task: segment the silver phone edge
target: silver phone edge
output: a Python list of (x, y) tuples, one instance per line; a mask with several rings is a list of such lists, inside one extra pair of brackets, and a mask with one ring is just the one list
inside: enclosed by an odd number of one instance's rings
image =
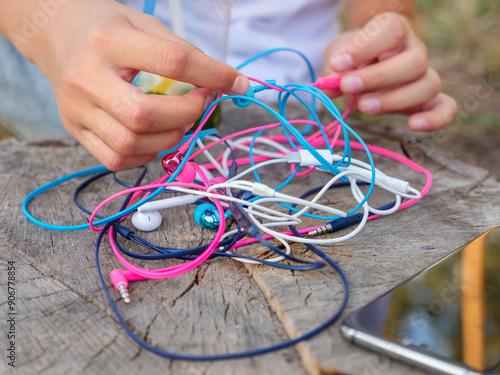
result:
[(400, 345), (365, 333), (348, 326), (344, 322), (340, 328), (341, 334), (349, 341), (384, 355), (388, 356), (392, 359), (405, 362), (438, 374), (449, 375), (484, 375), (481, 373), (452, 364), (434, 357), (423, 354)]

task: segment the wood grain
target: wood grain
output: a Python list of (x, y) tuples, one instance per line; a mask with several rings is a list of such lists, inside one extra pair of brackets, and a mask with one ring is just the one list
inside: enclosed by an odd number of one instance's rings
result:
[[(0, 213), (3, 223), (0, 227), (0, 271), (5, 284), (6, 261), (16, 260), (18, 282), (17, 305), (19, 311), (17, 372), (24, 374), (134, 374), (155, 373), (182, 374), (422, 374), (422, 372), (351, 345), (341, 338), (337, 323), (325, 332), (294, 348), (250, 359), (207, 363), (194, 363), (167, 360), (140, 349), (122, 330), (108, 304), (97, 276), (94, 261), (96, 234), (90, 231), (70, 232), (54, 232), (39, 228), (24, 218), (20, 209), (23, 198), (35, 188), (65, 174), (96, 165), (95, 160), (81, 147), (71, 142), (31, 145), (9, 140), (0, 144)], [(170, 351), (194, 354), (211, 354), (246, 350), (273, 344), (307, 331), (326, 319), (337, 309), (344, 294), (340, 278), (330, 268), (312, 272), (292, 272), (261, 266), (243, 266), (231, 260), (210, 260), (190, 273), (170, 280), (137, 282), (130, 284), (132, 302), (128, 307), (118, 300), (119, 309), (132, 329), (153, 344)], [(484, 170), (447, 158), (445, 150), (390, 126), (371, 127), (367, 124), (353, 122), (366, 141), (406, 154), (432, 171), (435, 182), (428, 196), (416, 205), (388, 217), (371, 221), (360, 234), (348, 241), (320, 248), (331, 256), (346, 272), (351, 288), (347, 313), (360, 307), (472, 238), (499, 223), (499, 183)], [(164, 246), (190, 247), (210, 241), (212, 234), (199, 228), (192, 218), (192, 206), (168, 210), (160, 231), (148, 234), (146, 239)], [(80, 180), (63, 185), (34, 200), (28, 209), (39, 219), (58, 224), (86, 223), (88, 217), (72, 205), (72, 193)], [(259, 110), (252, 107), (246, 110), (225, 108), (221, 133), (225, 133), (273, 120)], [(108, 176), (80, 194), (80, 202), (90, 208), (120, 188)], [(422, 186), (423, 177), (376, 156), (376, 164), (387, 173), (405, 177), (417, 186)], [(316, 173), (295, 182), (285, 190), (294, 195), (325, 182), (327, 177)], [(104, 242), (101, 252), (101, 264), (106, 274), (119, 265), (113, 258), (109, 245)], [(338, 191), (324, 198), (332, 204), (349, 207), (348, 193)], [(262, 172), (263, 178), (276, 180), (282, 170), (275, 167)], [(311, 257), (302, 245), (293, 245), (296, 256)], [(120, 177), (130, 182), (137, 176), (137, 171), (121, 172)], [(15, 373), (1, 358), (0, 373)], [(5, 306), (6, 292), (0, 294), (0, 310)], [(252, 254), (261, 251), (257, 246), (241, 251)], [(152, 164), (150, 174), (160, 174), (158, 165)], [(103, 214), (111, 214), (118, 207), (108, 207)], [(6, 347), (5, 335), (1, 336), (0, 347)], [(382, 202), (388, 197), (382, 194), (374, 197)], [(300, 116), (291, 109), (290, 116)]]

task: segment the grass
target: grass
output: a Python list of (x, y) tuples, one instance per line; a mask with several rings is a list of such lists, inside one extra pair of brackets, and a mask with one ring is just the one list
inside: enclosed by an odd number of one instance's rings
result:
[[(466, 116), (459, 116), (457, 121), (462, 132), (477, 132), (483, 134), (497, 134), (500, 127), (500, 106), (498, 101), (500, 94), (496, 86), (486, 95), (478, 96), (478, 90), (482, 86), (480, 78), (484, 81), (491, 79), (495, 82), (500, 81), (500, 48), (498, 36), (500, 35), (500, 1), (496, 0), (416, 0), (419, 13), (419, 22), (422, 38), (428, 47), (430, 56), (439, 56), (445, 63), (441, 65), (440, 74), (448, 79), (445, 91), (455, 97), (460, 109), (459, 113), (466, 113)], [(466, 109), (467, 100), (471, 98), (479, 103), (477, 109), (472, 111)]]
[(482, 74), (490, 73), (495, 75), (500, 74), (500, 47), (497, 42), (500, 34), (500, 1), (496, 0), (416, 0), (419, 13), (419, 21), (422, 38), (431, 51), (443, 52), (449, 57), (450, 65), (456, 67), (465, 67), (473, 60), (482, 64)]

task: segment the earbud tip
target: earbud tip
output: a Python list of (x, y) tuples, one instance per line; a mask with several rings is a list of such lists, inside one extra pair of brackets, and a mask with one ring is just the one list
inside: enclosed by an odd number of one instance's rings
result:
[(195, 180), (196, 176), (196, 171), (194, 167), (192, 162), (187, 162), (182, 170), (176, 178), (177, 181), (184, 183), (191, 183)]
[(157, 229), (161, 224), (162, 218), (161, 214), (157, 211), (152, 211), (148, 212), (136, 212), (132, 217), (132, 223), (136, 229), (146, 232), (152, 231)]
[[(235, 105), (239, 107), (246, 107), (252, 104), (252, 101), (248, 100), (244, 98), (234, 98), (232, 100)], [(253, 87), (251, 86), (249, 86), (249, 89), (248, 92), (243, 96), (254, 99), (253, 98), (255, 97), (255, 92)]]
[(208, 203), (205, 203), (198, 205), (194, 212), (194, 218), (198, 225), (202, 226), (204, 228), (212, 231), (216, 231), (220, 224), (220, 217), (216, 207), (212, 204)]

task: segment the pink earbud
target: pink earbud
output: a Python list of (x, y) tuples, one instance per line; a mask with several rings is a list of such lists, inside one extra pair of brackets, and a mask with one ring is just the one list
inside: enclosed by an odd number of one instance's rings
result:
[[(162, 164), (163, 168), (168, 176), (171, 176), (177, 169), (181, 163), (183, 159), (183, 155), (180, 151), (176, 151), (165, 155), (162, 160)], [(187, 162), (176, 178), (177, 181), (184, 183), (191, 183), (195, 180), (196, 176), (196, 171), (194, 167), (192, 162)]]

